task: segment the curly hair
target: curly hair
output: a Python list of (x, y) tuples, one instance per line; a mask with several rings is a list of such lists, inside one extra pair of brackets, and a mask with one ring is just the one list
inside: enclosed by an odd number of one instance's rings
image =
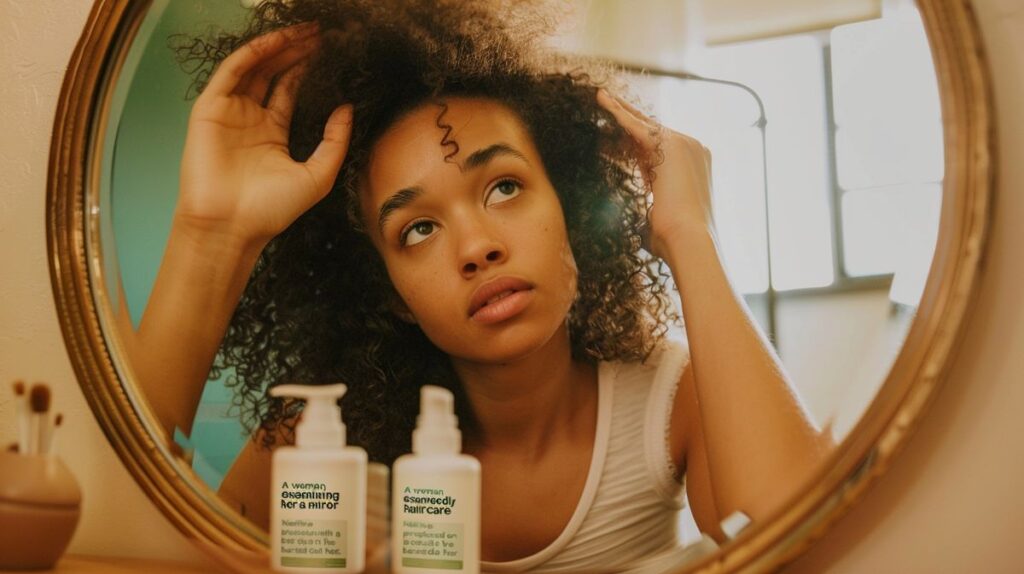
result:
[[(596, 99), (596, 89), (612, 81), (608, 66), (584, 65), (539, 48), (552, 23), (531, 4), (456, 0), (270, 0), (260, 3), (243, 33), (189, 39), (176, 47), (180, 62), (194, 74), (200, 92), (218, 62), (251, 38), (287, 25), (317, 21), (323, 40), (298, 89), (288, 145), (293, 158), (303, 162), (317, 146), (328, 116), (339, 104), (354, 104), (354, 119), (348, 153), (329, 195), (268, 244), (257, 262), (213, 365), (211, 379), (227, 373), (236, 412), (249, 432), (262, 428), (266, 447), (284, 427), (290, 431), (298, 405), (268, 396), (268, 387), (288, 382), (319, 384), (342, 381), (350, 386), (343, 403), (351, 443), (366, 447), (371, 459), (389, 463), (409, 449), (421, 385), (433, 383), (453, 390), (463, 429), (473, 429), (476, 421), (449, 360), (418, 328), (393, 314), (395, 293), (381, 258), (361, 227), (358, 193), (374, 142), (402, 115), (428, 102), (440, 105), (436, 124), (444, 130), (445, 97), (480, 97), (500, 102), (517, 114), (533, 140), (563, 208), (570, 245), (578, 266), (577, 297), (567, 318), (574, 360), (644, 361), (678, 316), (668, 297), (669, 277), (665, 266), (640, 247), (648, 202), (638, 174), (643, 167), (631, 139)], [(438, 141), (454, 156), (458, 144), (448, 138), (449, 129)]]

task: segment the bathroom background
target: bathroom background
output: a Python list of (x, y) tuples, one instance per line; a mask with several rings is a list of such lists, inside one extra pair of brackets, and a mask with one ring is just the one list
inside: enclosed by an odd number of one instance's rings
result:
[[(938, 89), (922, 24), (910, 0), (856, 1), (813, 5), (791, 21), (751, 20), (720, 2), (647, 0), (641, 4), (576, 0), (557, 41), (562, 49), (739, 83), (630, 74), (630, 87), (654, 116), (671, 128), (696, 137), (713, 152), (715, 212), (719, 239), (731, 277), (778, 351), (813, 419), (841, 442), (876, 393), (901, 346), (920, 297), (935, 244), (944, 171)], [(101, 252), (108, 295), (116, 308), (122, 287), (132, 324), (138, 325), (157, 274), (177, 198), (178, 170), (191, 101), (185, 99), (192, 79), (176, 61), (170, 43), (211, 28), (240, 29), (249, 9), (231, 0), (153, 0), (116, 81), (102, 149), (100, 205)], [(189, 437), (177, 431), (175, 439), (190, 454), (192, 469), (215, 491), (246, 439), (228, 387), (232, 371), (207, 384)], [(789, 13), (773, 5), (768, 14)]]
[[(1024, 462), (1012, 455), (1021, 451), (1024, 423), (1017, 410), (1024, 407), (1024, 388), (1017, 384), (1024, 369), (1024, 355), (1013, 352), (1024, 347), (1024, 309), (1016, 298), (1024, 286), (1024, 269), (1011, 249), (1024, 243), (1024, 227), (1012, 221), (1024, 216), (1024, 199), (1008, 191), (1024, 187), (1024, 168), (1013, 159), (1024, 153), (1024, 116), (1018, 106), (1024, 95), (1020, 70), (1024, 68), (1024, 8), (1018, 0), (978, 0), (974, 3), (989, 53), (995, 90), (1002, 162), (996, 205), (987, 263), (974, 313), (944, 390), (903, 455), (857, 507), (787, 571), (861, 572), (866, 571), (950, 572), (969, 571), (981, 561), (987, 571), (1009, 571), (1018, 566), (1014, 535), (1024, 524), (1024, 496), (1020, 495), (1013, 477), (1024, 471)], [(183, 538), (152, 505), (123, 468), (93, 418), (74, 379), (54, 311), (48, 273), (44, 219), (46, 171), (54, 108), (66, 64), (91, 4), (88, 0), (0, 0), (0, 68), (6, 79), (0, 86), (0, 174), (0, 260), (5, 265), (0, 286), (0, 383), (19, 378), (46, 380), (55, 386), (55, 407), (67, 415), (60, 446), (69, 465), (78, 475), (85, 491), (85, 511), (71, 552), (172, 558), (204, 563), (206, 559)], [(14, 425), (7, 393), (0, 393), (0, 444), (13, 440)], [(130, 545), (124, 543), (126, 532), (132, 532)]]

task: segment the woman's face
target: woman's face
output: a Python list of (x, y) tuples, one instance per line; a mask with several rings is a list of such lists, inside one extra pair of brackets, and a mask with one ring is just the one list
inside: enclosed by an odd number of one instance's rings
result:
[(498, 102), (474, 98), (450, 98), (441, 123), (452, 126), (447, 140), (457, 142), (460, 151), (446, 161), (453, 147), (440, 145), (446, 131), (437, 125), (442, 108), (430, 102), (402, 117), (382, 136), (372, 151), (360, 204), (368, 233), (382, 256), (394, 286), (406, 307), (398, 315), (417, 323), (432, 342), (452, 357), (472, 362), (501, 363), (524, 357), (547, 343), (564, 325), (575, 295), (577, 271), (568, 240), (561, 206), (531, 139), (516, 113)]

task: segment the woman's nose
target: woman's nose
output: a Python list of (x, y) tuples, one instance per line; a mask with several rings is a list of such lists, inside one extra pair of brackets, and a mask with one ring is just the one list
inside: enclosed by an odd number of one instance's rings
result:
[(507, 256), (507, 248), (501, 240), (483, 226), (473, 226), (473, 228), (465, 231), (460, 247), (459, 260), (458, 262), (461, 274), (468, 279), (481, 271), (486, 270), (489, 266), (503, 262)]

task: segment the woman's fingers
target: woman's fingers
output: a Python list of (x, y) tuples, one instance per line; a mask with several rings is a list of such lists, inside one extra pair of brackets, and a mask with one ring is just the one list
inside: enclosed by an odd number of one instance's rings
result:
[(353, 105), (347, 104), (336, 109), (329, 118), (326, 125), (323, 139), (314, 152), (304, 164), (316, 183), (319, 193), (326, 193), (330, 185), (335, 179), (347, 152), (352, 126)]
[(612, 114), (618, 122), (642, 149), (649, 151), (656, 150), (661, 130), (661, 126), (631, 106), (630, 106), (601, 88), (598, 92), (598, 103)]
[(623, 108), (629, 112), (632, 116), (642, 123), (649, 127), (659, 127), (656, 121), (624, 99), (616, 96), (612, 96), (613, 100)]
[(610, 94), (601, 88), (598, 92), (598, 100), (601, 105), (616, 117), (620, 124), (638, 144), (648, 151), (656, 149), (662, 141), (663, 137), (672, 142), (680, 142), (701, 151), (705, 156), (706, 161), (710, 167), (710, 152), (697, 140), (689, 136), (666, 128), (627, 102)]
[(295, 105), (296, 92), (299, 83), (306, 70), (305, 64), (296, 64), (281, 76), (274, 89), (267, 104), (267, 108), (273, 115), (273, 120), (285, 130), (289, 129)]
[(319, 48), (319, 38), (316, 34), (291, 42), (286, 49), (262, 63), (248, 73), (244, 77), (236, 87), (234, 93), (246, 95), (259, 104), (263, 104), (267, 99), (269, 91), (275, 77), (286, 72), (305, 60)]
[(223, 60), (212, 76), (203, 93), (210, 96), (229, 96), (246, 79), (246, 75), (261, 64), (285, 50), (294, 42), (305, 39), (317, 33), (317, 25), (313, 23), (304, 23), (274, 31), (254, 39), (235, 51)]

